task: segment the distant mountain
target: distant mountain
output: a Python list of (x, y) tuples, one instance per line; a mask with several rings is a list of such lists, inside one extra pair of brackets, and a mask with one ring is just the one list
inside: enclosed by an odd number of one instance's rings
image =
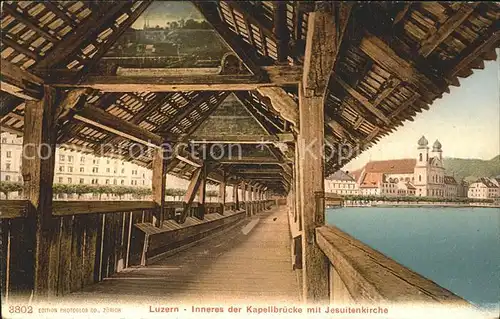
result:
[(473, 159), (451, 158), (444, 158), (444, 166), (446, 171), (446, 175), (454, 175), (457, 180), (465, 179), (468, 181), (474, 181), (481, 177), (492, 177), (500, 175), (500, 155), (499, 155), (489, 160)]

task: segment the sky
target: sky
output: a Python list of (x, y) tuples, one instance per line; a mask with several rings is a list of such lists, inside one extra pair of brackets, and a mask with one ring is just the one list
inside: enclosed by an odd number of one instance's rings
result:
[[(500, 154), (500, 95), (500, 60), (485, 62), (485, 70), (474, 70), (474, 74), (465, 79), (459, 78), (461, 86), (457, 87), (450, 86), (450, 94), (445, 93), (441, 99), (435, 100), (429, 109), (417, 114), (413, 122), (407, 121), (396, 131), (383, 138), (375, 145), (344, 166), (344, 170), (351, 171), (363, 167), (369, 160), (381, 160), (403, 158), (408, 158), (416, 156), (417, 141), (424, 134), (431, 146), (437, 138), (442, 143), (443, 157), (474, 158), (488, 160)], [(500, 56), (499, 49), (496, 54)]]

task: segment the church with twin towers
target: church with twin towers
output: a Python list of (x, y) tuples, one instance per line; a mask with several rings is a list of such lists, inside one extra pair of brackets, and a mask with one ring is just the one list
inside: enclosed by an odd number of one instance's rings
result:
[[(459, 196), (459, 185), (453, 176), (446, 175), (443, 163), (443, 151), (442, 144), (437, 140), (430, 146), (426, 137), (422, 136), (416, 143), (414, 156), (409, 158), (375, 161), (370, 161), (362, 168), (349, 174), (339, 171), (326, 180), (327, 191), (345, 195), (369, 195), (392, 196), (411, 196), (430, 197), (453, 198)], [(348, 187), (342, 184), (349, 184)]]

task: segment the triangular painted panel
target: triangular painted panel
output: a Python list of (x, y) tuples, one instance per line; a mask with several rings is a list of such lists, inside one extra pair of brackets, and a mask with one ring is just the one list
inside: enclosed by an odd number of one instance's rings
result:
[[(110, 50), (106, 53), (101, 62), (122, 68), (214, 68), (213, 73), (218, 73), (224, 57), (230, 55), (237, 56), (226, 44), (193, 4), (188, 1), (154, 1), (119, 39)], [(236, 59), (236, 64), (241, 63)], [(249, 72), (244, 67), (244, 72)]]
[(234, 94), (230, 94), (218, 107), (211, 115), (208, 119), (204, 121), (196, 131), (192, 134), (192, 138), (209, 136), (216, 140), (223, 135), (268, 135), (268, 133), (246, 108)]

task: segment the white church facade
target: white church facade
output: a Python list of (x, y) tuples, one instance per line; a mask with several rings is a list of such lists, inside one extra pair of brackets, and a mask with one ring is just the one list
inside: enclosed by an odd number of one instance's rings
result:
[(379, 161), (369, 161), (362, 169), (352, 173), (360, 190), (360, 194), (367, 195), (396, 196), (408, 196), (435, 197), (450, 198), (457, 197), (457, 183), (454, 177), (445, 175), (445, 169), (443, 163), (443, 153), (441, 144), (437, 139), (430, 150), (427, 139), (423, 136), (418, 140), (415, 158)]

